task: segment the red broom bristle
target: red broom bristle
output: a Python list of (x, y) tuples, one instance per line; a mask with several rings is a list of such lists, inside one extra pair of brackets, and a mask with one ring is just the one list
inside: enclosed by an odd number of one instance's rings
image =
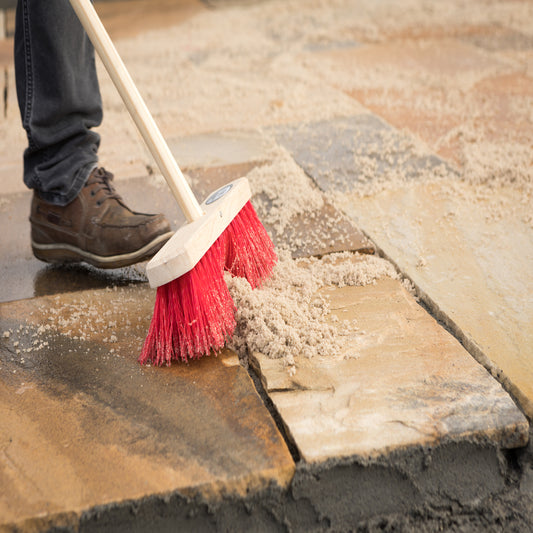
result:
[(272, 241), (258, 217), (255, 210), (249, 200), (233, 220), (225, 231), (226, 243), (226, 252), (225, 269), (235, 276), (246, 278), (253, 289), (260, 286), (271, 274), (277, 259)]
[(225, 247), (225, 239), (221, 236), (211, 247), (192, 270), (157, 289), (154, 312), (148, 333), (139, 358), (140, 363), (152, 362), (157, 365), (170, 364), (171, 360), (186, 360), (198, 358), (224, 346), (227, 337), (231, 336), (235, 328), (234, 304), (223, 276), (223, 266)]
[(186, 361), (198, 358), (224, 346), (226, 339), (232, 335), (236, 325), (234, 304), (223, 276), (224, 269), (236, 276), (245, 277), (253, 288), (257, 287), (271, 274), (277, 259), (272, 241), (260, 221), (251, 203), (247, 202), (230, 224), (192, 270), (157, 289), (154, 311), (148, 333), (139, 358), (139, 363), (151, 362), (156, 365), (170, 364), (172, 360)]

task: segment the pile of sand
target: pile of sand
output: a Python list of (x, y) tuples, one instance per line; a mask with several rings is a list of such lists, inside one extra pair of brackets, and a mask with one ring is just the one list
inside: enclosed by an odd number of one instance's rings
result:
[[(226, 276), (227, 283), (237, 308), (237, 327), (230, 345), (244, 361), (250, 353), (259, 352), (271, 358), (281, 358), (289, 369), (294, 370), (295, 357), (339, 356), (343, 346), (338, 322), (331, 317), (327, 299), (320, 294), (320, 289), (326, 286), (358, 286), (370, 284), (385, 276), (397, 279), (398, 275), (390, 263), (378, 257), (342, 253), (327, 256), (322, 259), (312, 258), (295, 262), (287, 253), (281, 257), (272, 278), (267, 281), (262, 288), (253, 290), (245, 279)], [(357, 331), (356, 323), (342, 324), (342, 328)]]
[[(351, 253), (333, 254), (320, 259), (312, 258), (297, 261), (291, 258), (301, 242), (298, 238), (284, 238), (278, 248), (279, 262), (275, 268), (273, 277), (260, 289), (253, 290), (245, 279), (226, 276), (226, 280), (237, 309), (237, 327), (231, 345), (245, 362), (249, 353), (258, 352), (272, 358), (283, 358), (285, 365), (294, 370), (295, 356), (313, 357), (318, 355), (338, 356), (342, 348), (342, 336), (331, 317), (327, 300), (319, 294), (320, 289), (326, 286), (366, 285), (386, 276), (397, 278), (397, 273), (391, 264), (385, 260), (374, 256), (357, 255), (357, 261)], [(270, 151), (270, 163), (253, 169), (247, 176), (254, 194), (254, 202), (261, 220), (275, 229), (276, 233), (282, 236), (296, 214), (303, 214), (311, 219), (319, 213), (324, 203), (324, 197), (311, 180), (284, 149), (278, 148)], [(327, 229), (324, 235), (317, 236), (321, 242), (328, 242)], [(356, 330), (356, 324), (350, 324), (346, 328)]]

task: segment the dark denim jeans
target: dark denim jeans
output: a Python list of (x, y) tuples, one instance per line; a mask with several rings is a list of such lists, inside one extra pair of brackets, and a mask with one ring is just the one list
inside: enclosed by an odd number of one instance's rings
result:
[(57, 205), (66, 205), (77, 196), (97, 162), (97, 152), (100, 141), (99, 135), (90, 129), (99, 125), (102, 119), (102, 105), (94, 59), (94, 49), (70, 5), (69, 0), (18, 0), (16, 17), (15, 40), (15, 67), (17, 94), (23, 126), (27, 132), (28, 146), (24, 153), (24, 181), (27, 186), (37, 190), (43, 199)]

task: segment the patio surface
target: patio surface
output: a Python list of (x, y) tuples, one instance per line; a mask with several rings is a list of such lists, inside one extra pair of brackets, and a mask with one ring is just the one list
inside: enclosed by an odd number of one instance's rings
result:
[[(530, 531), (533, 527), (533, 461), (529, 422), (533, 414), (533, 223), (531, 138), (533, 133), (533, 6), (529, 1), (434, 3), (426, 0), (371, 2), (135, 0), (94, 3), (199, 200), (234, 178), (248, 176), (256, 209), (281, 257), (273, 279), (252, 293), (232, 279), (230, 289), (238, 305), (236, 336), (220, 353), (189, 363), (160, 368), (136, 362), (150, 322), (156, 292), (148, 287), (144, 265), (102, 272), (89, 266), (50, 266), (32, 258), (28, 218), (31, 194), (22, 183), (22, 153), (26, 144), (17, 109), (11, 51), (14, 12), (5, 11), (7, 36), (0, 43), (0, 58), (4, 72), (4, 112), (0, 120), (0, 227), (0, 461), (0, 531), (218, 531)], [(104, 70), (98, 62), (105, 116), (100, 161), (115, 174), (118, 190), (136, 211), (165, 213), (175, 229), (185, 221)]]

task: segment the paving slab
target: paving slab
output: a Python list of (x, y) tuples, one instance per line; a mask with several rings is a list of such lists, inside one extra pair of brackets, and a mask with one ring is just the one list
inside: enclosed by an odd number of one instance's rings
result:
[(424, 74), (429, 74), (438, 79), (451, 79), (455, 76), (470, 75), (474, 77), (483, 76), (487, 70), (497, 71), (502, 65), (498, 58), (489, 55), (475, 45), (445, 36), (441, 38), (401, 39), (370, 44), (352, 49), (348, 49), (324, 52), (324, 61), (336, 62), (346, 68), (353, 66), (375, 68), (379, 63), (380, 69), (389, 68), (395, 71), (402, 70), (418, 73), (417, 79), (413, 80), (415, 84), (428, 82), (424, 78)]
[(284, 441), (254, 388), (253, 383), (233, 352), (223, 351), (218, 356), (206, 357), (192, 365), (174, 365), (162, 368), (140, 366), (136, 360), (147, 328), (153, 302), (153, 292), (145, 286), (43, 297), (0, 305), (0, 480), (0, 527), (10, 525), (29, 531), (64, 525), (75, 527), (82, 513), (95, 507), (159, 495), (201, 496), (214, 501), (225, 495), (243, 495), (272, 485), (286, 488), (294, 472), (294, 463)]
[[(289, 243), (291, 248), (291, 254), (293, 258), (314, 257), (321, 257), (327, 254), (346, 251), (368, 254), (375, 254), (375, 245), (356, 227), (353, 222), (328, 201), (324, 201), (322, 207), (310, 213), (298, 213), (293, 216), (287, 228), (281, 232), (274, 227), (265, 222), (264, 226), (271, 236), (273, 241), (276, 246)], [(270, 203), (268, 197), (259, 195), (262, 200), (262, 209), (268, 210)], [(260, 217), (262, 211), (257, 209)]]
[(259, 353), (254, 353), (254, 364), (267, 391), (304, 460), (311, 464), (351, 456), (370, 459), (411, 447), (432, 446), (448, 441), (489, 442), (504, 448), (522, 447), (528, 440), (528, 425), (527, 420), (498, 382), (470, 356), (457, 340), (440, 325), (416, 302), (399, 281), (385, 278), (370, 286), (323, 289), (320, 294), (328, 299), (333, 317), (343, 320), (343, 348), (340, 356), (332, 357), (325, 354), (319, 358), (296, 357), (296, 374), (291, 376), (280, 360), (270, 359)]
[[(379, 161), (367, 179), (378, 184), (388, 169), (380, 163), (387, 151), (374, 151), (373, 145), (360, 141), (356, 133), (359, 127), (380, 124), (376, 119), (355, 117), (350, 125), (345, 126), (345, 118), (337, 125), (304, 125), (293, 129), (292, 137), (283, 132), (279, 137), (293, 152), (295, 157), (323, 189), (335, 194), (335, 204), (366, 232), (377, 246), (413, 280), (434, 312), (451, 326), (472, 353), (498, 376), (519, 400), (528, 415), (533, 415), (533, 370), (531, 347), (533, 343), (533, 301), (529, 292), (523, 289), (532, 283), (533, 243), (528, 195), (523, 195), (519, 189), (503, 185), (480, 189), (476, 184), (454, 180), (453, 176), (438, 181), (426, 180), (432, 165), (438, 165), (439, 158), (427, 155), (430, 165), (419, 167), (420, 156), (406, 151), (397, 161), (403, 182), (389, 183), (384, 190), (371, 191), (363, 195), (359, 189), (361, 170), (357, 164), (361, 155)], [(334, 146), (327, 157), (319, 155), (324, 144)], [(418, 169), (418, 174), (409, 179), (411, 169)]]
[(480, 201), (472, 201), (476, 196), (476, 188), (465, 184), (449, 189), (446, 183), (385, 192), (364, 199), (345, 196), (344, 209), (366, 229), (380, 248), (409, 276), (424, 295), (433, 312), (447, 323), (475, 356), (500, 379), (518, 400), (528, 416), (533, 416), (533, 298), (528, 288), (533, 282), (533, 229), (527, 221), (529, 206), (523, 204), (521, 192), (498, 188)]
[(199, 0), (181, 0), (177, 2), (173, 0), (116, 0), (108, 1), (96, 0), (95, 7), (106, 28), (113, 40), (127, 38), (151, 31), (181, 25), (193, 16), (206, 9), (205, 5)]
[[(532, 134), (532, 126), (527, 111), (533, 91), (533, 78), (520, 68), (513, 72), (489, 73), (471, 85), (458, 89), (451, 83), (426, 86), (406, 86), (401, 80), (386, 89), (378, 82), (374, 86), (348, 90), (351, 95), (396, 128), (409, 131), (425, 142), (439, 155), (460, 166), (468, 162), (469, 153), (475, 147), (475, 143), (513, 144), (526, 146)], [(490, 149), (482, 147), (478, 151)]]
[[(347, 192), (373, 181), (382, 176), (386, 179), (414, 179), (426, 173), (438, 171), (442, 167), (448, 167), (444, 161), (431, 153), (417, 153), (408, 139), (377, 116), (367, 113), (324, 121), (276, 127), (272, 130), (279, 143), (288, 149), (297, 162), (315, 181), (324, 192), (334, 191)], [(357, 157), (365, 159), (365, 165), (355, 163)]]
[(250, 162), (259, 162), (268, 160), (274, 144), (258, 131), (231, 131), (213, 132), (181, 137), (171, 136), (167, 140), (170, 149), (181, 167), (189, 169), (196, 168), (205, 168), (235, 165)]
[(533, 37), (522, 32), (508, 27), (498, 27), (492, 26), (483, 28), (476, 32), (460, 36), (460, 39), (490, 51), (509, 50), (518, 51), (529, 50), (533, 50)]

